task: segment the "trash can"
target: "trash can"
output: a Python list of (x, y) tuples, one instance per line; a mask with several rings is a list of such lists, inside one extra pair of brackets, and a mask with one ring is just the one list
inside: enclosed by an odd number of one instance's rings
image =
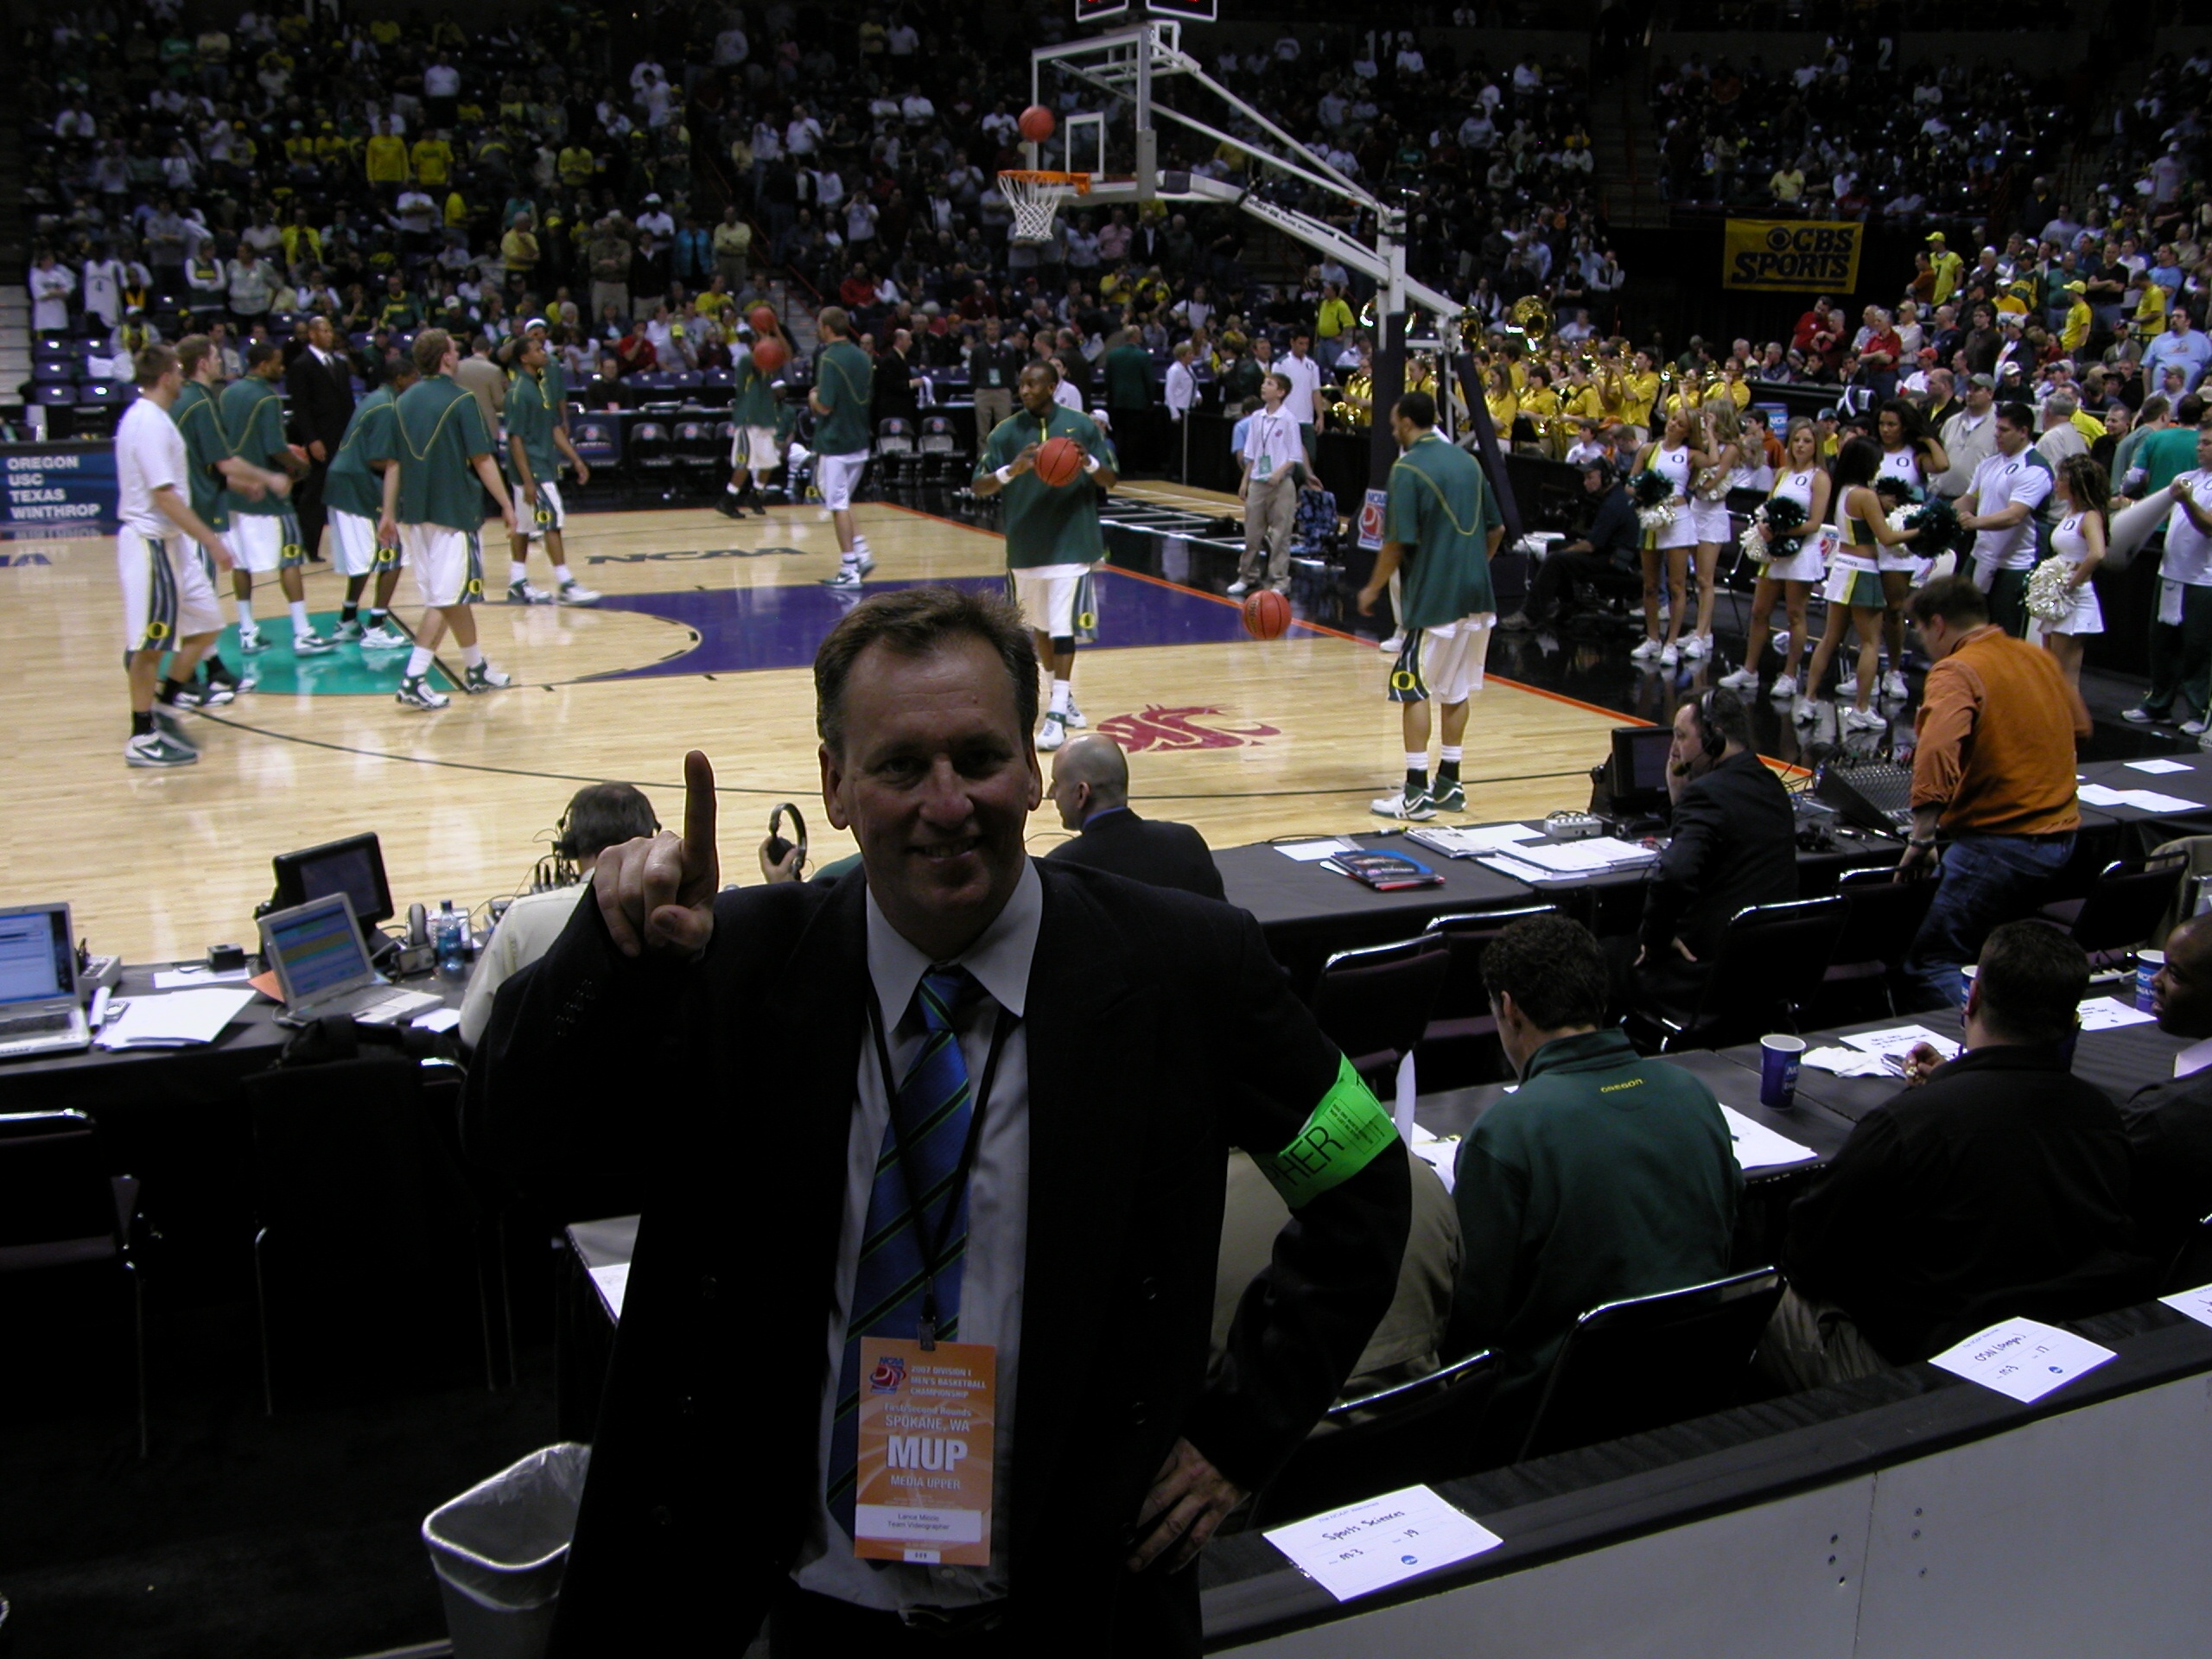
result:
[(590, 1455), (586, 1445), (563, 1442), (537, 1451), (431, 1511), (421, 1529), (440, 1584), (454, 1659), (541, 1659), (548, 1643)]

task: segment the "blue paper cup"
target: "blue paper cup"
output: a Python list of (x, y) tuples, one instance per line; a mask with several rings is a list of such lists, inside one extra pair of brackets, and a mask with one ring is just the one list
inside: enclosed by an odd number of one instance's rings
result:
[(1792, 1106), (1805, 1044), (1802, 1039), (1789, 1034), (1769, 1034), (1761, 1039), (1761, 1080), (1759, 1098), (1762, 1104), (1775, 1109)]

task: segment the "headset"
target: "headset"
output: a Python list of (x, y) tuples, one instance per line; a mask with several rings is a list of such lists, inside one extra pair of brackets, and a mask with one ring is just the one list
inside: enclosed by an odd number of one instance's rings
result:
[(786, 812), (790, 815), (796, 836), (797, 858), (793, 865), (793, 878), (804, 880), (808, 844), (807, 830), (803, 817), (796, 805), (789, 803), (779, 803), (772, 810), (766, 854), (769, 864), (778, 863), (792, 852), (794, 843), (783, 838), (780, 832), (782, 820)]
[(1712, 704), (1715, 691), (1708, 689), (1700, 696), (1696, 705), (1696, 716), (1703, 752), (1710, 760), (1719, 760), (1726, 752), (1726, 736), (1713, 722)]
[[(572, 886), (582, 879), (578, 862), (588, 849), (599, 850), (641, 834), (658, 834), (663, 826), (648, 805), (645, 815), (652, 828), (640, 832), (630, 801), (609, 802), (585, 798), (589, 791), (581, 791), (570, 800), (554, 829), (551, 856), (540, 860), (532, 874), (533, 892)], [(579, 801), (583, 802), (581, 819), (578, 811)]]

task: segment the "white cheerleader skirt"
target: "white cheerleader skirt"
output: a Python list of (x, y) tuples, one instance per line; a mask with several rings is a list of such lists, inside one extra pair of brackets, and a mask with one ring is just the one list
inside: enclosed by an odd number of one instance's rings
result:
[(1860, 554), (1840, 555), (1827, 572), (1822, 593), (1827, 602), (1862, 609), (1878, 610), (1884, 608), (1885, 601), (1879, 575), (1872, 560)]
[(1825, 579), (1833, 533), (1822, 528), (1802, 536), (1798, 552), (1786, 558), (1769, 560), (1764, 574), (1775, 581), (1819, 583)]
[(2076, 637), (2103, 632), (2101, 606), (2093, 582), (2085, 582), (2076, 589), (2073, 609), (2059, 621), (2044, 624), (2044, 632)]
[(1730, 512), (1725, 502), (1713, 502), (1693, 497), (1688, 501), (1686, 512), (1678, 512), (1678, 519), (1686, 516), (1694, 529), (1694, 542), (1725, 545), (1735, 538)]

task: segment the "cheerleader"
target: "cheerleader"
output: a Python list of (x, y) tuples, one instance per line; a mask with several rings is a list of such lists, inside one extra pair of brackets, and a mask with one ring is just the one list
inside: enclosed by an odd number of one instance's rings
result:
[(1824, 631), (1808, 668), (1805, 696), (1796, 704), (1796, 721), (1809, 724), (1831, 707), (1815, 695), (1840, 642), (1847, 620), (1858, 639), (1858, 673), (1853, 680), (1855, 705), (1842, 716), (1844, 730), (1879, 730), (1886, 722), (1872, 708), (1885, 596), (1877, 558), (1884, 549), (1894, 549), (1918, 537), (1918, 530), (1892, 530), (1874, 484), (1883, 456), (1875, 441), (1859, 436), (1845, 444), (1838, 456), (1834, 478), (1832, 521), (1836, 536), (1823, 592), (1827, 608)]
[(1712, 650), (1712, 621), (1717, 597), (1719, 564), (1722, 547), (1735, 539), (1726, 496), (1743, 459), (1740, 428), (1735, 404), (1718, 392), (1701, 404), (1700, 423), (1704, 434), (1704, 448), (1688, 505), (1696, 537), (1695, 561), (1698, 590), (1696, 627), (1681, 644), (1681, 656), (1692, 661), (1707, 657)]
[(2045, 649), (2056, 659), (2069, 684), (2078, 689), (2083, 649), (2082, 636), (2103, 632), (2100, 602), (2091, 579), (2106, 554), (2109, 521), (2110, 484), (2103, 468), (2086, 454), (2066, 457), (2058, 467), (2055, 488), (2065, 515), (2051, 533), (2052, 562), (2064, 560), (2073, 566), (2067, 587), (2073, 596), (2073, 607), (2062, 619), (2044, 623), (2043, 642)]
[[(1949, 470), (1949, 456), (1939, 440), (1927, 429), (1922, 410), (1906, 400), (1892, 397), (1880, 406), (1876, 424), (1883, 451), (1877, 481), (1897, 480), (1897, 493), (1913, 503), (1924, 499), (1934, 480)], [(1878, 556), (1885, 601), (1884, 632), (1890, 667), (1878, 686), (1881, 696), (1902, 700), (1910, 696), (1901, 671), (1904, 639), (1904, 606), (1913, 587), (1924, 579), (1929, 563), (1910, 548), (1894, 550), (1884, 547)], [(1855, 696), (1855, 687), (1847, 681), (1838, 688), (1840, 696)]]
[[(1679, 407), (1667, 415), (1661, 439), (1641, 448), (1634, 471), (1656, 473), (1668, 479), (1674, 511), (1669, 520), (1657, 530), (1644, 531), (1641, 553), (1646, 637), (1630, 653), (1631, 659), (1643, 663), (1656, 658), (1662, 666), (1674, 667), (1681, 657), (1675, 640), (1689, 611), (1687, 586), (1690, 553), (1698, 538), (1689, 500), (1689, 488), (1696, 468), (1707, 464), (1708, 457), (1691, 445), (1692, 421)], [(1663, 643), (1661, 637), (1660, 598), (1662, 562), (1668, 592), (1673, 596), (1670, 632)]]
[[(1759, 681), (1758, 666), (1771, 632), (1770, 620), (1778, 597), (1784, 603), (1788, 623), (1784, 667), (1770, 696), (1773, 702), (1788, 704), (1799, 696), (1798, 667), (1808, 644), (1807, 614), (1810, 592), (1825, 575), (1826, 523), (1830, 508), (1831, 480), (1818, 456), (1819, 434), (1813, 422), (1800, 417), (1789, 425), (1783, 470), (1774, 484), (1769, 499), (1789, 498), (1803, 509), (1798, 551), (1785, 557), (1770, 557), (1760, 567), (1752, 601), (1751, 626), (1744, 667), (1720, 680), (1719, 685), (1739, 691), (1755, 690)], [(1762, 540), (1774, 540), (1764, 523), (1759, 527)]]

